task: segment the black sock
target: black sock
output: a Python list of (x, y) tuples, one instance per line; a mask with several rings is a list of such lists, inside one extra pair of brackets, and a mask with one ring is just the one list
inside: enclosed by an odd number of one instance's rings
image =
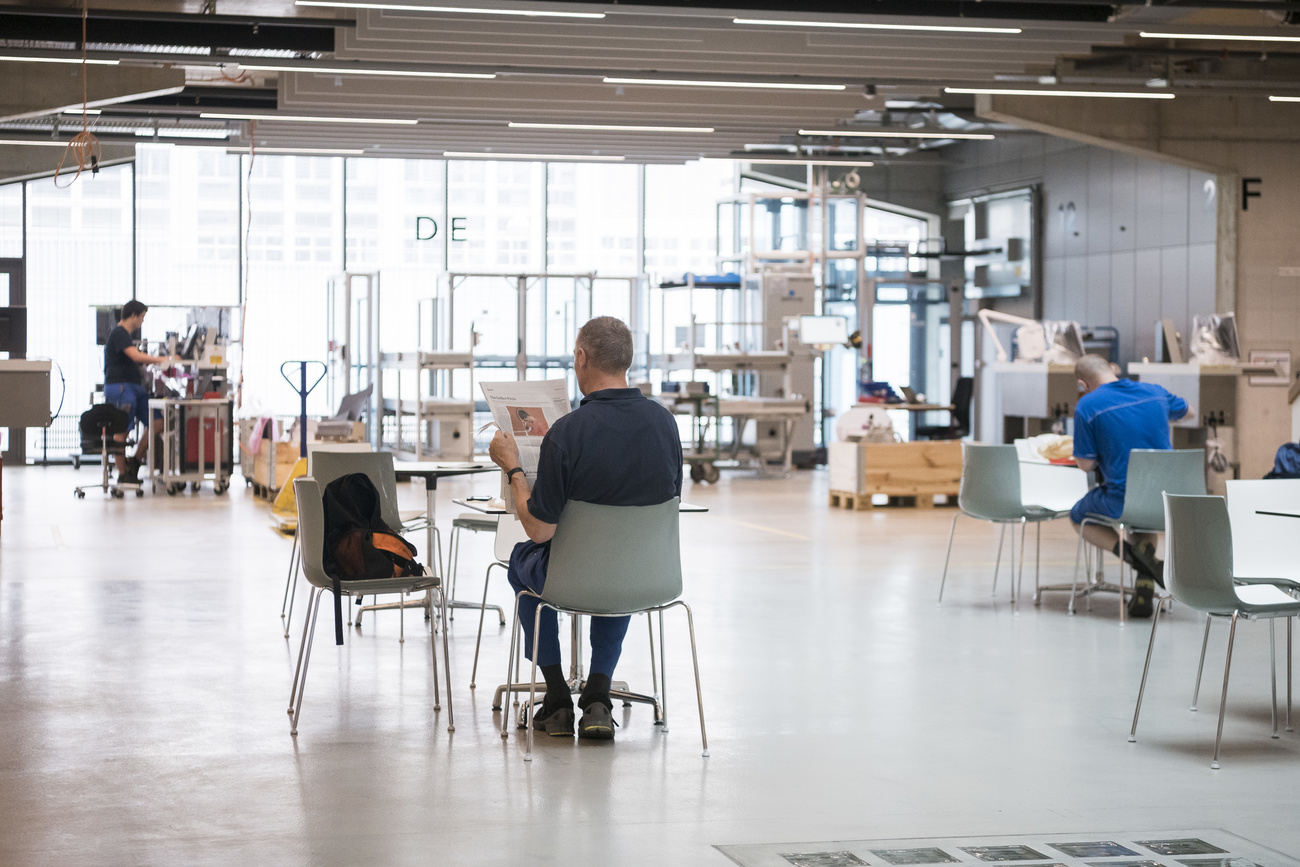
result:
[(547, 711), (554, 711), (566, 706), (572, 706), (571, 692), (561, 663), (540, 667), (547, 686), (544, 706)]
[(599, 701), (608, 707), (613, 708), (609, 693), (611, 680), (607, 674), (593, 673), (588, 678), (578, 701), (578, 706), (583, 709), (595, 701)]

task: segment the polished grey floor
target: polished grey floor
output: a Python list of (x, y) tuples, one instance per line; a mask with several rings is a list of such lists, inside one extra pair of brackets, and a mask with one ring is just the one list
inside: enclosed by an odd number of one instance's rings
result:
[[(524, 764), (520, 740), (500, 741), (489, 691), (505, 674), (506, 630), (488, 629), (477, 691), (468, 689), (476, 620), (462, 611), (451, 628), (456, 733), (446, 732), (447, 710), (433, 712), (427, 634), (417, 613), (407, 612), (407, 642), (399, 645), (396, 614), (383, 613), (336, 649), (321, 623), (299, 736), (290, 738), (285, 710), (300, 622), (296, 613), (291, 646), (278, 615), (290, 542), (270, 531), (265, 508), (246, 492), (77, 501), (70, 489), (96, 469), (5, 468), (0, 546), (0, 864), (726, 864), (714, 844), (1055, 833), (1104, 829), (1223, 828), (1284, 852), (1300, 854), (1300, 732), (1269, 739), (1268, 627), (1246, 623), (1239, 629), (1221, 771), (1209, 770), (1227, 630), (1213, 634), (1199, 714), (1187, 712), (1202, 624), (1180, 607), (1161, 633), (1137, 745), (1126, 740), (1149, 630), (1145, 623), (1118, 626), (1114, 598), (1100, 597), (1088, 612), (1069, 618), (1062, 596), (1014, 611), (1003, 593), (988, 595), (997, 534), (986, 524), (960, 521), (946, 601), (934, 605), (951, 512), (900, 510), (854, 513), (827, 509), (824, 474), (807, 472), (785, 482), (734, 476), (685, 494), (713, 511), (683, 517), (687, 599), (695, 608), (712, 757), (701, 758), (684, 627), (669, 616), (670, 733), (657, 732), (643, 706), (627, 712), (615, 744), (539, 743), (535, 762)], [(1053, 525), (1043, 535), (1043, 578), (1062, 581), (1074, 561), (1069, 527)], [(633, 623), (619, 675), (644, 689), (649, 675), (643, 621)], [(465, 542), (459, 596), (478, 594), (491, 540), (481, 536)], [(439, 493), (444, 527), (454, 510), (449, 498), (497, 485), (489, 478), (445, 482)], [(420, 505), (423, 488), (402, 486), (405, 505)], [(509, 598), (498, 577), (493, 598)]]

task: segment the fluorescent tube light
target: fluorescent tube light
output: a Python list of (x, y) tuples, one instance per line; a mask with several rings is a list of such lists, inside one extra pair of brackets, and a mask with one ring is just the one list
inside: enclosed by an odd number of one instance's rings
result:
[(511, 122), (507, 125), (511, 128), (609, 131), (681, 132), (686, 133), (713, 133), (715, 128), (707, 127), (632, 125), (600, 124)]
[[(329, 148), (265, 147), (255, 147), (256, 154), (315, 155), (363, 155), (365, 151), (359, 148), (354, 149), (346, 148)], [(226, 150), (233, 152), (248, 153), (255, 149), (247, 147), (233, 147)]]
[(1221, 34), (1207, 34), (1160, 32), (1139, 32), (1140, 37), (1147, 38), (1228, 41), (1263, 42), (1300, 42), (1300, 35), (1292, 36), (1264, 36)]
[(462, 158), (492, 160), (499, 159), (529, 160), (542, 162), (551, 161), (589, 161), (612, 162), (624, 161), (626, 157), (609, 155), (601, 156), (585, 155), (543, 154), (509, 153), (474, 152), (462, 152), (448, 151), (443, 153), (444, 158)]
[(11, 139), (0, 139), (0, 145), (13, 146), (61, 147), (65, 147), (71, 142), (67, 141), (35, 140)]
[(994, 34), (1022, 34), (1021, 28), (910, 24), (893, 24), (850, 22), (835, 22), (769, 19), (733, 18), (733, 24), (744, 25), (836, 28), (894, 31), (913, 31)]
[(296, 0), (295, 5), (301, 6), (427, 12), (513, 16), (589, 19), (602, 19), (606, 17), (604, 13), (577, 12), (538, 10), (493, 9), (465, 7), (430, 6), (407, 4), (360, 2), (344, 2), (344, 0)]
[(494, 73), (467, 73), (409, 70), (391, 70), (368, 68), (301, 66), (265, 64), (251, 65), (239, 63), (238, 67), (243, 70), (256, 71), (297, 72), (343, 75), (359, 75), (424, 78), (479, 79), (494, 79), (498, 76)]
[(700, 162), (739, 162), (784, 165), (847, 165), (861, 167), (869, 167), (874, 166), (874, 162), (849, 158), (836, 160), (812, 158), (804, 159), (775, 157), (768, 158), (757, 155), (742, 157), (701, 157)]
[(156, 135), (162, 138), (179, 138), (217, 140), (224, 140), (230, 137), (229, 131), (222, 129), (176, 128), (160, 128), (156, 131), (151, 128), (138, 128), (135, 132), (136, 137), (152, 137)]
[(1273, 96), (1269, 96), (1269, 101), (1276, 102), (1300, 102), (1300, 96)]
[[(78, 64), (83, 62), (81, 58), (65, 58), (43, 57), (0, 55), (0, 61), (19, 62), (45, 63)], [(85, 63), (89, 65), (118, 65), (119, 61), (115, 59), (111, 60), (105, 59), (86, 59)]]
[(785, 82), (756, 82), (639, 78), (604, 77), (603, 82), (611, 84), (626, 84), (664, 86), (711, 87), (728, 88), (817, 90), (842, 91), (846, 89), (846, 85), (840, 84), (795, 83)]
[(313, 116), (301, 116), (261, 114), (204, 112), (200, 114), (200, 118), (211, 119), (256, 120), (323, 123), (368, 124), (407, 125), (415, 125), (419, 121), (415, 119), (372, 118)]
[(1053, 96), (1090, 97), (1099, 98), (1165, 99), (1175, 99), (1175, 94), (1163, 93), (1107, 91), (1076, 91), (1070, 90), (977, 88), (944, 87), (945, 93), (966, 94)]
[(84, 109), (64, 109), (60, 114), (67, 115), (72, 115), (79, 116), (83, 114), (90, 115), (99, 115), (102, 113), (102, 109), (91, 108), (82, 110)]
[(901, 138), (990, 140), (996, 137), (992, 134), (920, 132), (888, 131), (865, 130), (861, 131), (853, 130), (806, 130), (800, 129), (798, 135), (809, 136), (824, 136), (878, 138)]

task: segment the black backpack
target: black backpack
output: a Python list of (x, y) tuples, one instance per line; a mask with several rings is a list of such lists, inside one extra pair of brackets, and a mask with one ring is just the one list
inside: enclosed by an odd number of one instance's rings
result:
[(343, 645), (341, 587), (342, 580), (376, 580), (396, 577), (425, 575), (424, 567), (415, 560), (417, 549), (383, 521), (379, 494), (370, 478), (362, 472), (340, 476), (326, 486), (322, 495), (325, 529), (323, 559), (324, 569), (333, 581), (336, 645)]

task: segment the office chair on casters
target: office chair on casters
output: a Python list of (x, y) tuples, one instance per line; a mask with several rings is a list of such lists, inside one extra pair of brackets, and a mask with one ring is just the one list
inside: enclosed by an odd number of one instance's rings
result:
[[(545, 588), (540, 595), (524, 589), (518, 596), (529, 594), (541, 599), (535, 618), (532, 676), (529, 685), (530, 699), (523, 712), (527, 725), (525, 761), (532, 761), (533, 731), (530, 714), (536, 703), (536, 664), (542, 607), (574, 615), (617, 617), (640, 613), (659, 613), (660, 657), (657, 684), (662, 684), (662, 701), (613, 688), (610, 697), (655, 704), (661, 708), (662, 732), (668, 730), (663, 611), (680, 605), (687, 613), (704, 757), (709, 756), (692, 613), (690, 607), (680, 598), (682, 583), (679, 529), (678, 525), (680, 501), (676, 498), (654, 506), (606, 506), (574, 501), (567, 501), (552, 540)], [(505, 693), (507, 698), (513, 690), (512, 676), (517, 653), (522, 653), (517, 596)], [(502, 711), (502, 739), (507, 738), (512, 714)]]
[[(325, 572), (323, 563), (325, 527), (321, 487), (315, 479), (303, 476), (293, 481), (298, 513), (298, 533), (301, 539), (302, 570), (313, 588), (304, 617), (303, 635), (290, 694), (291, 735), (297, 734), (316, 624), (324, 591), (333, 589), (333, 579)], [(376, 593), (399, 593), (404, 595), (419, 591), (437, 592), (442, 625), (444, 664), (446, 671), (446, 695), (448, 714), (448, 732), (454, 732), (454, 721), (451, 693), (451, 676), (446, 621), (446, 600), (441, 579), (436, 574), (385, 579), (345, 580), (340, 582), (341, 591), (347, 599), (342, 603), (347, 605), (351, 597)], [(436, 631), (431, 622), (429, 631), (434, 680), (434, 711), (440, 710)]]
[(99, 452), (102, 460), (102, 475), (100, 484), (74, 487), (74, 493), (77, 498), (84, 499), (86, 489), (98, 488), (117, 499), (123, 499), (126, 491), (134, 491), (137, 498), (143, 497), (143, 486), (137, 482), (109, 481), (113, 456), (126, 454), (127, 442), (113, 439), (117, 435), (129, 433), (131, 429), (131, 418), (126, 410), (112, 404), (102, 403), (93, 406), (81, 415), (79, 421), (82, 455)]
[(1233, 581), (1233, 546), (1227, 508), (1222, 497), (1164, 494), (1163, 498), (1166, 539), (1165, 584), (1171, 596), (1160, 600), (1154, 613), (1151, 634), (1129, 740), (1135, 743), (1137, 725), (1161, 612), (1170, 598), (1211, 617), (1230, 618), (1230, 626), (1212, 770), (1218, 768), (1235, 631), (1239, 620), (1269, 619), (1270, 628), (1270, 656), (1272, 676), (1272, 737), (1278, 738), (1276, 667), (1274, 640), (1274, 620), (1279, 617), (1287, 618), (1287, 731), (1291, 730), (1291, 661), (1292, 617), (1300, 613), (1300, 602), (1276, 586), (1265, 584), (1239, 585)]
[[(1148, 534), (1165, 532), (1165, 518), (1161, 498), (1164, 493), (1179, 495), (1202, 495), (1206, 494), (1204, 450), (1199, 449), (1181, 450), (1134, 449), (1130, 451), (1123, 511), (1120, 517), (1116, 518), (1090, 513), (1085, 516), (1080, 528), (1089, 524), (1111, 527), (1119, 535), (1122, 552), (1131, 534)], [(1071, 586), (1070, 614), (1074, 614), (1076, 599), (1100, 591), (1118, 592), (1120, 598), (1119, 617), (1121, 624), (1126, 618), (1126, 595), (1135, 593), (1136, 575), (1133, 588), (1124, 585), (1124, 562), (1121, 556), (1118, 568), (1118, 586), (1100, 582), (1086, 584), (1081, 592), (1078, 587), (1080, 561), (1086, 551), (1086, 544), (1080, 531), (1076, 552), (1076, 564)], [(1085, 571), (1091, 570), (1085, 561)]]
[(1026, 505), (1022, 502), (1019, 460), (1015, 445), (991, 445), (962, 443), (962, 471), (958, 501), (960, 511), (953, 516), (938, 601), (941, 605), (949, 565), (957, 518), (962, 515), (1002, 525), (991, 594), (995, 594), (1002, 550), (1008, 524), (1012, 527), (1012, 543), (1010, 557), (1011, 579), (1011, 603), (1016, 604), (1018, 597), (1014, 525), (1021, 525), (1020, 575), (1022, 579), (1026, 525), (1032, 523), (1036, 528), (1035, 604), (1039, 595), (1039, 556), (1041, 552), (1041, 523), (1067, 516), (1068, 512), (1053, 511)]
[(917, 426), (916, 435), (918, 439), (943, 440), (961, 439), (968, 435), (971, 429), (970, 414), (973, 391), (973, 377), (960, 377), (957, 382), (952, 393), (951, 404), (953, 408), (950, 412), (950, 423), (946, 426)]

